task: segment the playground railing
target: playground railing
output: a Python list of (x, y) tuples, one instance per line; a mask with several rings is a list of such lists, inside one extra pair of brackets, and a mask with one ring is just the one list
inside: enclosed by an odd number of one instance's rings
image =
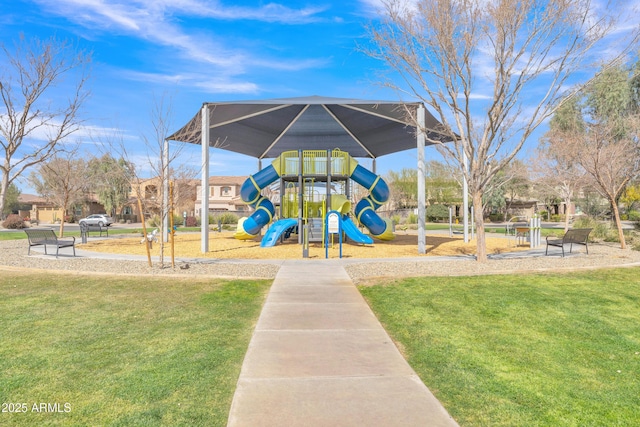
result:
[[(329, 152), (326, 150), (303, 150), (302, 152), (296, 151), (291, 151), (283, 152), (280, 157), (280, 172), (283, 176), (312, 175), (316, 175), (324, 176), (328, 175), (328, 153), (330, 153), (331, 169), (331, 175), (337, 175), (348, 176), (350, 173), (350, 157), (348, 153), (340, 150), (332, 150)], [(302, 159), (302, 171), (299, 170)]]

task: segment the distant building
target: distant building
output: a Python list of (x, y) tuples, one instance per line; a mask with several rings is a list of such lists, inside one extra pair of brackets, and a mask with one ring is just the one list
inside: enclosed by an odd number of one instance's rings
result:
[[(159, 214), (162, 200), (162, 180), (158, 177), (141, 180), (131, 191), (129, 200), (116, 214), (116, 221), (140, 222), (141, 218), (138, 206), (138, 196), (147, 219)], [(253, 210), (240, 199), (240, 188), (248, 176), (212, 176), (209, 180), (209, 212), (231, 212), (241, 216), (248, 214)], [(199, 216), (202, 205), (201, 201), (200, 180), (175, 180), (173, 191), (174, 214), (181, 216)], [(21, 217), (34, 219), (42, 223), (54, 223), (63, 217), (63, 210), (41, 197), (29, 194), (21, 194), (19, 200), (21, 207), (19, 213)], [(104, 206), (98, 202), (95, 196), (89, 196), (86, 201), (70, 209), (70, 213), (77, 219), (93, 213), (105, 213)]]
[[(247, 215), (252, 209), (240, 199), (240, 190), (242, 185), (248, 177), (246, 176), (213, 176), (209, 178), (209, 212), (230, 212), (235, 213), (240, 216)], [(199, 216), (202, 208), (201, 191), (201, 186), (199, 180), (196, 186), (195, 216)]]
[[(30, 194), (20, 194), (18, 199), (20, 206), (18, 213), (22, 218), (29, 218), (32, 222), (48, 224), (59, 222), (63, 218), (64, 214), (61, 208), (39, 196)], [(94, 196), (89, 195), (84, 202), (77, 204), (69, 209), (68, 215), (76, 220), (88, 215), (96, 213), (105, 213), (104, 207)]]

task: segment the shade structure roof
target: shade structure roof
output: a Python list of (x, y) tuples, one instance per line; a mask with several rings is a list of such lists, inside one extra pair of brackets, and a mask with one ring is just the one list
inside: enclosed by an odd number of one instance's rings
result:
[[(307, 97), (207, 103), (209, 115), (209, 145), (258, 158), (275, 158), (284, 151), (341, 149), (354, 157), (374, 158), (416, 147), (416, 129), (410, 117), (416, 117), (415, 112), (421, 103), (408, 103), (308, 96)], [(183, 128), (169, 136), (169, 140), (198, 144), (202, 143), (202, 108)], [(425, 110), (425, 125), (428, 130), (427, 140), (449, 141), (448, 137), (437, 132), (443, 127), (438, 120)]]

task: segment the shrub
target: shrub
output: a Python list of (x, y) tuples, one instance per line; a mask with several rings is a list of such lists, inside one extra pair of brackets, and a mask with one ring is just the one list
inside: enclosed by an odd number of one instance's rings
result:
[(173, 225), (175, 226), (184, 225), (185, 220), (184, 219), (181, 215), (177, 214), (173, 214)]
[(433, 220), (445, 218), (448, 218), (449, 214), (449, 210), (447, 206), (440, 204), (429, 205), (426, 209), (426, 215), (429, 220)]
[(418, 220), (418, 218), (416, 214), (412, 213), (410, 213), (407, 218), (407, 224), (417, 224)]
[(21, 229), (26, 228), (26, 225), (24, 221), (19, 215), (15, 214), (10, 214), (2, 224), (4, 228), (9, 229)]
[(187, 216), (186, 219), (186, 227), (194, 227), (198, 226), (198, 221), (196, 217), (192, 216)]
[(573, 228), (593, 228), (589, 238), (595, 238), (602, 239), (606, 241), (613, 242), (618, 241), (617, 231), (613, 230), (612, 229), (609, 223), (605, 223), (597, 221), (594, 218), (586, 216), (583, 216), (573, 222)]
[(638, 211), (629, 211), (628, 214), (628, 218), (630, 221), (634, 221), (636, 222), (640, 221), (640, 212)]
[(491, 213), (489, 216), (490, 221), (493, 222), (503, 222), (505, 217), (504, 214), (498, 213)]
[(156, 227), (156, 228), (160, 227), (162, 222), (160, 216), (158, 215), (154, 215), (154, 216), (148, 219), (147, 220), (147, 225), (150, 227)]
[(217, 225), (219, 219), (221, 224), (237, 224), (239, 219), (238, 216), (232, 213), (222, 213), (214, 216), (210, 215), (209, 218), (209, 224), (213, 224)]
[(573, 227), (576, 228), (593, 228), (597, 225), (597, 221), (591, 217), (587, 216), (580, 216), (580, 217), (576, 219), (573, 223)]
[(391, 216), (391, 220), (394, 222), (392, 223), (398, 225), (401, 221), (401, 216), (396, 214)]

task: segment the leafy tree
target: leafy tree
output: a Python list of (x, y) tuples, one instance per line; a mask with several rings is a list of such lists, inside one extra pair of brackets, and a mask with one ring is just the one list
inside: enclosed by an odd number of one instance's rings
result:
[(4, 209), (2, 212), (2, 216), (4, 217), (19, 208), (19, 197), (21, 192), (16, 185), (13, 183), (8, 186), (6, 193)]
[[(8, 187), (29, 168), (52, 158), (60, 148), (60, 143), (78, 130), (81, 123), (80, 110), (88, 94), (85, 90), (87, 78), (83, 68), (90, 63), (90, 55), (77, 50), (71, 43), (53, 38), (46, 40), (35, 39), (28, 41), (22, 35), (12, 51), (4, 45), (0, 46), (0, 112), (0, 153), (3, 159), (0, 163), (0, 212), (4, 212), (6, 196)], [(77, 82), (71, 86), (62, 85), (69, 76)], [(60, 88), (62, 92), (56, 92)]]
[[(492, 212), (497, 212), (504, 213), (507, 207), (506, 202), (506, 195), (504, 186), (492, 186), (492, 188), (484, 193), (483, 198), (483, 204), (488, 211)], [(504, 172), (501, 172), (495, 175), (496, 178), (502, 180), (504, 179)]]
[(640, 184), (637, 184), (629, 186), (625, 189), (625, 193), (621, 196), (620, 201), (626, 205), (627, 211), (633, 210), (638, 202), (640, 202)]
[(390, 198), (397, 209), (412, 209), (417, 207), (417, 169), (404, 168), (398, 172), (389, 171), (385, 179), (388, 183), (390, 187)]
[(567, 152), (567, 158), (581, 166), (592, 185), (609, 203), (612, 216), (616, 225), (621, 246), (624, 250), (626, 246), (618, 205), (628, 183), (640, 174), (640, 107), (634, 94), (635, 75), (633, 71), (639, 69), (636, 63), (633, 67), (623, 66), (603, 69), (593, 82), (582, 94), (582, 108), (569, 111), (557, 124), (559, 138), (551, 141), (557, 146), (562, 145), (561, 149)]
[(88, 166), (92, 191), (96, 194), (98, 199), (103, 205), (107, 213), (114, 216), (116, 210), (128, 202), (131, 189), (131, 183), (134, 179), (133, 175), (133, 166), (129, 162), (122, 158), (116, 159), (109, 154), (105, 154), (99, 158), (94, 158), (89, 161)]
[(450, 205), (462, 202), (462, 191), (461, 178), (460, 174), (455, 172), (449, 165), (435, 160), (429, 160), (426, 165), (426, 172), (425, 177), (426, 183), (427, 199), (433, 203), (438, 203)]
[[(566, 80), (577, 71), (583, 73), (592, 60), (594, 51), (615, 29), (615, 13), (625, 7), (627, 3), (609, 4), (607, 10), (596, 10), (596, 5), (590, 0), (501, 1), (489, 2), (482, 0), (419, 0), (413, 3), (402, 0), (383, 0), (381, 19), (369, 27), (373, 45), (366, 50), (370, 55), (383, 61), (398, 74), (388, 73), (384, 84), (402, 94), (408, 94), (429, 106), (436, 114), (443, 126), (437, 129), (423, 129), (428, 142), (438, 145), (459, 170), (463, 171), (475, 210), (477, 237), (477, 258), (481, 263), (487, 260), (482, 204), (484, 194), (493, 177), (513, 160), (531, 134), (552, 115), (557, 107), (566, 97)], [(445, 134), (452, 143), (443, 143), (442, 139), (430, 137), (430, 131)], [(600, 56), (604, 65), (614, 63), (619, 55), (607, 58)], [(638, 29), (634, 25), (631, 36), (633, 42), (638, 37)], [(630, 44), (618, 43), (622, 55)]]
[[(427, 199), (432, 203), (452, 204), (457, 203), (462, 199), (461, 192), (461, 186), (458, 178), (446, 164), (431, 159), (426, 165), (425, 186)], [(400, 209), (413, 209), (417, 207), (417, 169), (403, 168), (400, 172), (389, 171), (385, 179), (391, 187), (390, 192), (390, 196), (396, 207)]]

